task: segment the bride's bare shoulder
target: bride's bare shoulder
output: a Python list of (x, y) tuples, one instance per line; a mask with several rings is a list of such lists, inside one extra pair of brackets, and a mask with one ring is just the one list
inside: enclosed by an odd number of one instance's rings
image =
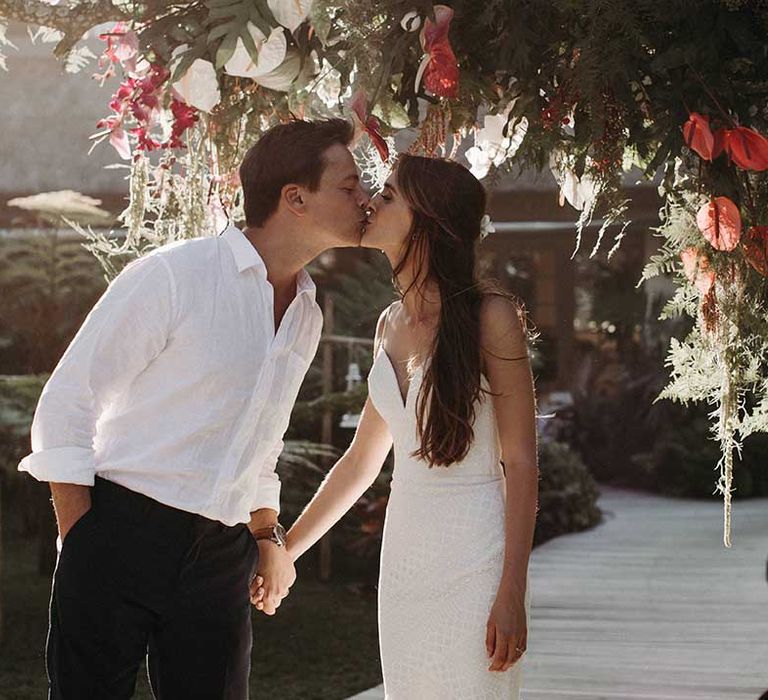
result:
[(398, 301), (394, 301), (381, 312), (377, 322), (374, 341), (374, 350), (378, 349), (384, 334), (387, 320), (396, 310), (397, 306), (402, 302)]
[(481, 343), (485, 349), (494, 352), (501, 350), (509, 351), (513, 349), (524, 350), (526, 346), (526, 335), (525, 310), (522, 303), (512, 297), (502, 293), (485, 293), (483, 297), (480, 310), (480, 329)]

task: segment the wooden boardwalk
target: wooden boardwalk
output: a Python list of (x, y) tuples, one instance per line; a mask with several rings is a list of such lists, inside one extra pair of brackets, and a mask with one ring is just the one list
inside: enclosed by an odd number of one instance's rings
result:
[[(768, 499), (734, 502), (731, 550), (722, 546), (722, 507), (715, 497), (707, 502), (664, 498), (603, 487), (600, 502), (606, 522), (588, 532), (560, 537), (534, 550), (531, 562), (532, 617), (522, 700), (757, 700), (768, 688), (768, 583), (765, 578), (768, 553)], [(384, 698), (381, 686), (355, 697), (373, 700)]]

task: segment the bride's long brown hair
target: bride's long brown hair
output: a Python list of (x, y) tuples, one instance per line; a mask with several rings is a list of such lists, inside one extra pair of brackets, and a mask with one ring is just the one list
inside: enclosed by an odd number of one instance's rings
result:
[[(421, 446), (413, 454), (432, 466), (448, 466), (465, 458), (474, 438), (475, 404), (482, 391), (481, 382), (480, 309), (484, 293), (504, 293), (488, 285), (481, 286), (476, 277), (476, 244), (480, 237), (481, 220), (485, 213), (486, 193), (480, 182), (463, 166), (454, 161), (401, 154), (396, 165), (397, 186), (412, 210), (413, 220), (403, 255), (393, 271), (393, 279), (402, 297), (411, 290), (421, 295), (421, 287), (427, 280), (437, 284), (441, 303), (439, 318), (416, 403), (416, 414)], [(411, 257), (415, 262), (415, 276), (407, 289), (401, 290), (397, 284), (397, 277)]]

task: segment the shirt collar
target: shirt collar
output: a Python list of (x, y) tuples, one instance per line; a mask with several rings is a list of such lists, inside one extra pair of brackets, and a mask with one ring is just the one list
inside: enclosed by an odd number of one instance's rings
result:
[[(249, 268), (254, 268), (259, 275), (266, 279), (267, 275), (266, 265), (256, 249), (241, 230), (235, 226), (230, 224), (220, 235), (227, 243), (233, 255), (239, 273)], [(306, 270), (302, 268), (297, 275), (297, 295), (306, 292), (314, 302), (316, 295), (316, 285)]]
[(267, 273), (266, 265), (256, 249), (247, 238), (242, 231), (233, 225), (228, 225), (226, 229), (220, 234), (229, 246), (234, 258), (238, 271), (241, 272), (248, 268), (255, 267), (260, 274), (266, 277)]

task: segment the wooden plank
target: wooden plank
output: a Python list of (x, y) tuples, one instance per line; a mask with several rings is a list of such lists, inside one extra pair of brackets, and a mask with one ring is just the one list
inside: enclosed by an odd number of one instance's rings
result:
[[(722, 504), (714, 496), (711, 501), (674, 499), (603, 487), (599, 503), (606, 515), (605, 522), (590, 531), (559, 537), (534, 550), (530, 567), (532, 610), (528, 652), (525, 661), (523, 700), (756, 700), (768, 687), (768, 584), (765, 577), (768, 552), (768, 499), (737, 501), (734, 505), (731, 550), (722, 546)], [(372, 700), (384, 698), (381, 686), (357, 697)]]

